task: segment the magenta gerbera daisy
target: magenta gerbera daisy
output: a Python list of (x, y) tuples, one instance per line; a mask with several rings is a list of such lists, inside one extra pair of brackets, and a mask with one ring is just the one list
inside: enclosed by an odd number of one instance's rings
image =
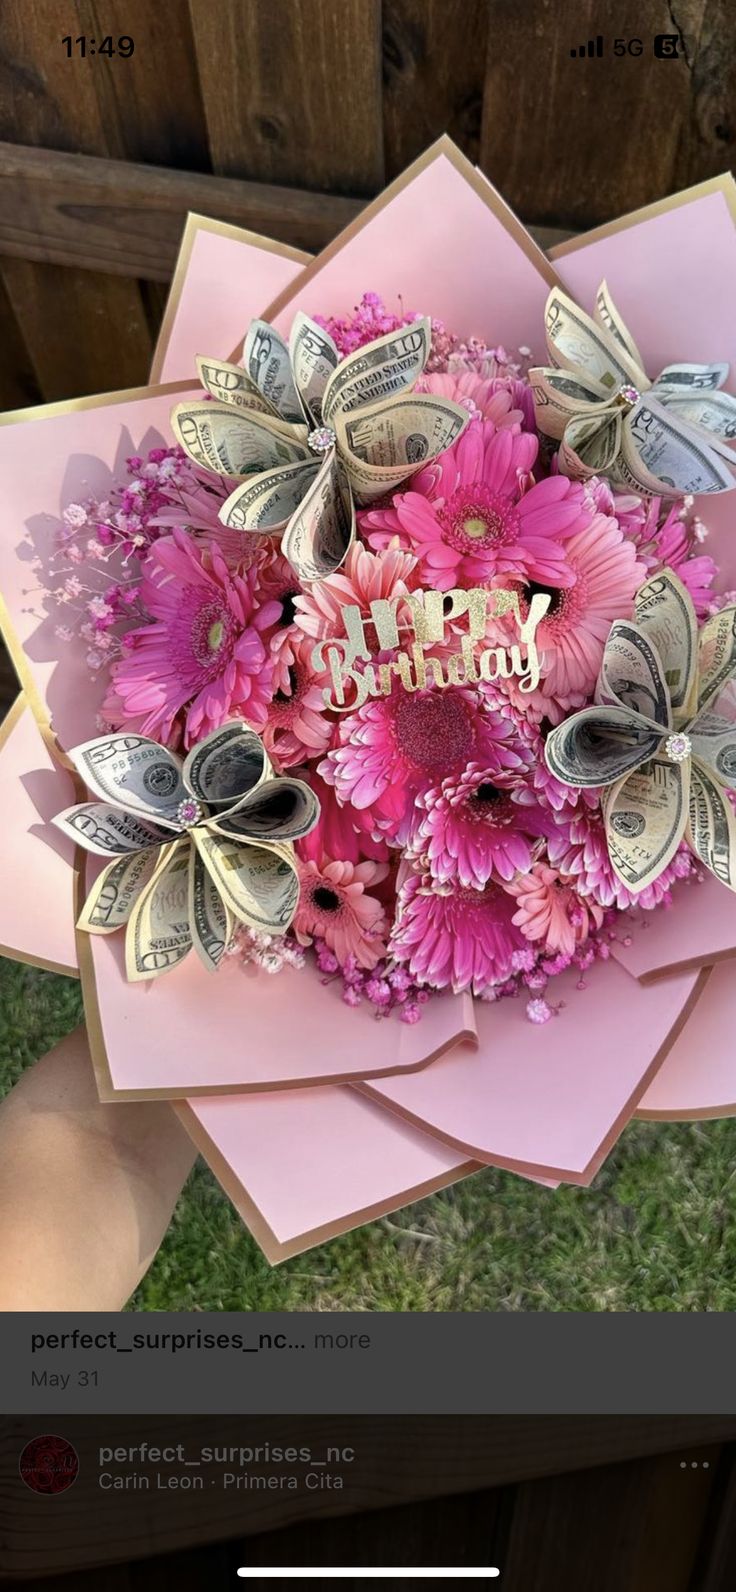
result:
[(267, 643), (273, 668), (273, 690), (289, 693), (289, 669), (293, 665), (295, 645), (302, 637), (295, 624), (295, 604), (301, 588), (293, 569), (286, 558), (270, 545), (259, 559), (257, 566), (257, 593), (259, 603), (274, 603), (278, 605), (278, 615), (267, 636)]
[(510, 881), (517, 872), (525, 872), (531, 867), (535, 840), (552, 832), (555, 828), (553, 815), (533, 800), (520, 777), (501, 773), (471, 762), (459, 778), (449, 778), (419, 798), (419, 805), (425, 811), (416, 829), (413, 842), (414, 852), (426, 856), (431, 876), (441, 883), (457, 881), (468, 888), (482, 889), (493, 874)]
[(341, 967), (353, 956), (362, 968), (372, 969), (385, 954), (387, 922), (383, 906), (368, 890), (379, 884), (388, 873), (387, 865), (368, 861), (356, 865), (346, 861), (334, 861), (323, 855), (318, 860), (296, 861), (300, 884), (300, 898), (293, 926), (299, 943), (309, 945), (315, 938), (323, 940), (335, 954)]
[(159, 540), (151, 547), (143, 566), (139, 600), (152, 621), (125, 636), (123, 655), (113, 667), (111, 692), (104, 710), (110, 721), (166, 743), (180, 738), (182, 724), (184, 744), (189, 746), (230, 718), (239, 716), (258, 731), (264, 727), (272, 686), (272, 670), (262, 633), (279, 618), (277, 604), (257, 605), (255, 570), (231, 573), (218, 549), (201, 545), (179, 530)]
[(516, 904), (500, 885), (491, 881), (482, 890), (470, 889), (457, 884), (439, 887), (426, 875), (416, 871), (405, 880), (400, 894), (397, 919), (389, 944), (389, 951), (397, 961), (405, 963), (413, 979), (437, 989), (451, 988), (455, 992), (467, 989), (478, 995), (494, 984), (505, 982), (513, 971), (513, 955), (523, 947), (524, 940), (513, 920)]
[(529, 759), (512, 718), (486, 708), (478, 692), (466, 687), (432, 688), (408, 693), (397, 681), (388, 696), (370, 700), (338, 723), (337, 742), (319, 768), (325, 779), (334, 785), (338, 800), (370, 814), (373, 830), (396, 845), (405, 845), (418, 816), (416, 799), (446, 778), (458, 778), (471, 762), (497, 775), (524, 770)]
[(361, 530), (372, 547), (386, 547), (396, 540), (418, 558), (421, 583), (440, 590), (481, 585), (511, 576), (563, 586), (572, 579), (566, 560), (565, 542), (587, 517), (583, 486), (556, 475), (533, 485), (530, 474), (539, 449), (536, 436), (510, 428), (499, 429), (490, 421), (472, 421), (456, 444), (412, 479), (411, 490), (395, 495), (390, 506), (365, 511), (360, 517)]

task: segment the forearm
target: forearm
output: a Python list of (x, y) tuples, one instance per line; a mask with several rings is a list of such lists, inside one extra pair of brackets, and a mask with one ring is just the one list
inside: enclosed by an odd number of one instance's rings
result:
[(0, 1106), (0, 1310), (75, 1310), (120, 1309), (129, 1298), (157, 1251), (196, 1152), (170, 1106), (165, 1103), (101, 1104), (98, 1100), (85, 1030), (79, 1028), (28, 1070)]

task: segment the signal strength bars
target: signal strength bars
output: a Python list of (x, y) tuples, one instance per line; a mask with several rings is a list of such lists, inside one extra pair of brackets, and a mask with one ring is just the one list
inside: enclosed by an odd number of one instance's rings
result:
[(572, 48), (569, 55), (573, 58), (599, 58), (603, 56), (603, 37), (599, 35), (594, 39), (589, 40), (587, 44), (583, 44), (578, 48)]

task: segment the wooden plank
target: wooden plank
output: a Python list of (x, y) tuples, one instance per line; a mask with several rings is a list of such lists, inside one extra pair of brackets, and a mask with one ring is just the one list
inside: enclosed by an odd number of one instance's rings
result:
[[(692, 1445), (717, 1444), (734, 1438), (736, 1418), (727, 1416), (531, 1417), (380, 1417), (372, 1416), (248, 1417), (245, 1436), (242, 1416), (164, 1417), (100, 1416), (68, 1415), (64, 1416), (64, 1434), (80, 1455), (80, 1479), (65, 1499), (55, 1542), (47, 1537), (48, 1500), (16, 1485), (18, 1455), (26, 1442), (40, 1431), (39, 1416), (5, 1418), (0, 1427), (0, 1518), (4, 1522), (3, 1571), (7, 1578), (60, 1573), (277, 1529), (296, 1521), (326, 1518), (403, 1503), (511, 1484), (525, 1479), (603, 1465)], [(356, 1454), (345, 1490), (248, 1491), (207, 1487), (201, 1492), (156, 1491), (156, 1508), (141, 1508), (140, 1492), (101, 1492), (96, 1483), (99, 1444), (131, 1446), (142, 1442), (183, 1444), (190, 1458), (201, 1444), (311, 1444), (313, 1451), (354, 1445)], [(141, 1463), (134, 1469), (153, 1474), (158, 1467)]]
[(213, 169), (218, 173), (335, 192), (373, 196), (384, 181), (381, 105), (380, 0), (271, 0), (265, 5), (258, 0), (191, 0), (191, 15), (208, 127)]
[(721, 1463), (716, 1476), (710, 1510), (702, 1531), (700, 1548), (692, 1582), (692, 1592), (723, 1592), (736, 1586), (736, 1445), (730, 1444), (724, 1448)]
[[(120, 324), (126, 328), (127, 342), (120, 350), (120, 367), (145, 372), (152, 345), (138, 286), (134, 281), (111, 283), (106, 279), (71, 272), (55, 276), (46, 265), (20, 261), (6, 264), (2, 272), (4, 285), (22, 332), (43, 397), (49, 400), (83, 391), (110, 383), (96, 380), (96, 373), (112, 365), (111, 329)], [(3, 7), (3, 65), (7, 91), (0, 96), (0, 137), (63, 150), (103, 155), (107, 152), (107, 135), (95, 85), (99, 79), (94, 70), (106, 59), (67, 60), (60, 40), (67, 27), (74, 32), (77, 16), (69, 7), (63, 23), (56, 0), (35, 0), (31, 7), (22, 0), (7, 0)], [(94, 347), (83, 329), (91, 322), (104, 330), (104, 347)]]
[(585, 1592), (650, 1592), (666, 1588), (668, 1592), (690, 1592), (692, 1573), (716, 1475), (720, 1449), (708, 1446), (523, 1484), (516, 1491), (511, 1531), (503, 1565), (504, 1587), (553, 1592), (565, 1584)]
[(190, 210), (247, 227), (253, 231), (315, 252), (351, 221), (362, 207), (359, 200), (142, 165), (59, 153), (7, 143), (0, 144), (0, 254), (167, 282), (172, 274), (186, 213)]
[(121, 277), (30, 263), (17, 258), (0, 262), (0, 273), (26, 344), (32, 353), (34, 368), (45, 402), (145, 384), (152, 354), (153, 340), (137, 284)]
[[(190, 18), (188, 0), (167, 0), (163, 5), (152, 5), (149, 0), (77, 0), (77, 25), (72, 32), (101, 41), (105, 36), (133, 38), (135, 47), (130, 58), (99, 56), (66, 64), (74, 70), (77, 83), (85, 72), (93, 79), (102, 140), (93, 153), (204, 172), (211, 170), (207, 133)], [(57, 34), (67, 33), (70, 28), (58, 26), (59, 0), (53, 0), (57, 17)]]
[[(657, 199), (677, 185), (680, 146), (689, 126), (693, 72), (687, 59), (659, 60), (653, 57), (652, 36), (677, 32), (667, 0), (653, 0), (644, 13), (638, 0), (580, 0), (563, 10), (552, 0), (539, 0), (536, 5), (519, 6), (516, 0), (491, 0), (480, 165), (516, 211), (536, 222), (584, 229)], [(569, 50), (600, 34), (606, 39), (603, 59), (573, 59)], [(687, 0), (681, 9), (688, 17), (689, 35), (697, 37), (707, 0)], [(642, 39), (642, 56), (613, 57), (614, 39)], [(722, 153), (707, 170), (716, 172), (728, 163)]]
[(713, 0), (704, 8), (690, 0), (688, 4), (676, 8), (677, 21), (680, 26), (690, 74), (691, 92), (687, 116), (679, 144), (673, 187), (678, 188), (690, 185), (734, 167), (736, 160), (736, 35), (732, 0)]
[(446, 131), (474, 163), (478, 161), (485, 71), (485, 58), (490, 0), (383, 0), (384, 136), (387, 180), (391, 180)]

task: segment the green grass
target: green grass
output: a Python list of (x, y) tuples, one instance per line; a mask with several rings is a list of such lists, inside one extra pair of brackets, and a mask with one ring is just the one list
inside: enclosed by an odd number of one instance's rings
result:
[[(137, 1309), (478, 1310), (600, 1310), (731, 1311), (736, 1309), (736, 1119), (691, 1125), (636, 1123), (629, 1127), (590, 1190), (564, 1188), (554, 1193), (493, 1170), (273, 1269), (269, 1267), (207, 1168), (198, 1162), (182, 1194), (164, 1244), (131, 1304)], [(0, 1093), (6, 1093), (24, 1068), (80, 1020), (80, 990), (74, 982), (0, 960)]]

